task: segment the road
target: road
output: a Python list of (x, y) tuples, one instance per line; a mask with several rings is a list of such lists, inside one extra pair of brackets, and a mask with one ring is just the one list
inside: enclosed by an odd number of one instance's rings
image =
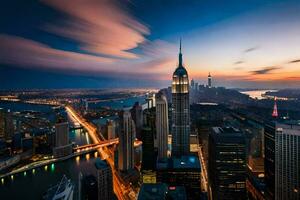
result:
[[(114, 191), (116, 195), (119, 200), (125, 200), (129, 199), (128, 194), (128, 192), (134, 191), (130, 188), (128, 183), (124, 183), (124, 181), (118, 176), (118, 172), (115, 170), (114, 165), (114, 156), (112, 151), (111, 151), (106, 147), (101, 147), (103, 148), (98, 148), (98, 151), (102, 159), (106, 159), (112, 170), (113, 178), (113, 183)], [(102, 142), (106, 140), (105, 139), (102, 134), (98, 132), (97, 128), (92, 124), (88, 122), (84, 119), (70, 106), (66, 106), (65, 108), (68, 113), (86, 129), (94, 144), (97, 144)]]

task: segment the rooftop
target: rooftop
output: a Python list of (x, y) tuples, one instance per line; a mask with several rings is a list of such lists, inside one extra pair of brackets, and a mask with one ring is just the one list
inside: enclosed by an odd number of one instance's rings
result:
[(200, 162), (198, 157), (193, 155), (188, 155), (190, 156), (173, 157), (166, 159), (164, 159), (158, 160), (157, 164), (157, 168), (160, 169), (199, 169), (199, 170), (201, 169)]
[(138, 200), (158, 200), (165, 199), (166, 197), (167, 192), (168, 188), (167, 184), (163, 183), (157, 183), (155, 184), (142, 184), (142, 186), (139, 193), (138, 198)]

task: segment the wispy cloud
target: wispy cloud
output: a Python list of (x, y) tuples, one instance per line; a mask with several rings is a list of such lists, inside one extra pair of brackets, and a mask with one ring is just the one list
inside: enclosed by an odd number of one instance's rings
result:
[(174, 58), (161, 54), (162, 56), (151, 59), (149, 58), (129, 60), (125, 60), (118, 58), (109, 58), (98, 56), (56, 49), (38, 42), (20, 37), (0, 34), (0, 41), (1, 45), (0, 52), (0, 63), (27, 68), (34, 68), (39, 69), (67, 71), (69, 73), (74, 73), (106, 76), (113, 77), (119, 77), (117, 76), (151, 79), (160, 79), (165, 76), (168, 71), (169, 67), (174, 65)]
[(46, 30), (64, 37), (70, 38), (80, 43), (81, 49), (87, 52), (104, 55), (122, 58), (137, 58), (138, 55), (129, 51), (130, 50), (136, 48), (140, 44), (146, 41), (145, 35), (149, 35), (150, 31), (148, 27), (141, 23), (119, 6), (117, 2), (113, 0), (41, 0), (46, 4), (70, 16), (59, 24), (51, 24), (45, 27)]
[(256, 47), (253, 47), (246, 49), (242, 52), (247, 53), (248, 53), (256, 50), (260, 48), (258, 46), (254, 46)]
[(288, 62), (289, 64), (298, 63), (300, 62), (300, 59), (294, 59), (296, 60), (292, 60)]
[(241, 61), (237, 61), (232, 64), (236, 65), (243, 64), (245, 62), (243, 61), (239, 60)]
[(268, 74), (272, 72), (281, 68), (282, 67), (272, 66), (270, 67), (265, 67), (261, 69), (252, 71), (249, 72), (253, 75), (257, 75)]

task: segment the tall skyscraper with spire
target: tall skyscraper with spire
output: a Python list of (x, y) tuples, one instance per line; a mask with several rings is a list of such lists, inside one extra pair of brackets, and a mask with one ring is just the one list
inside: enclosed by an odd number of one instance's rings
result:
[(189, 93), (189, 81), (188, 74), (184, 66), (183, 67), (181, 48), (181, 39), (180, 44), (179, 61), (178, 66), (173, 74), (172, 87), (172, 156), (180, 156), (189, 154), (190, 150), (190, 116)]
[(208, 88), (212, 88), (212, 77), (209, 71), (208, 80)]
[(278, 113), (276, 100), (277, 100), (275, 96), (274, 101), (274, 105), (272, 115), (273, 118), (277, 118), (278, 117)]

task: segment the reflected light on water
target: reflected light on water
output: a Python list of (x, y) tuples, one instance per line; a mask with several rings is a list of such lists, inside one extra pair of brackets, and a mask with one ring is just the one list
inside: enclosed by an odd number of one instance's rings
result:
[(87, 161), (89, 161), (90, 157), (90, 154), (86, 154), (86, 156), (85, 156)]
[(54, 171), (55, 169), (55, 164), (53, 164), (55, 163), (51, 164), (51, 171)]
[(76, 159), (76, 164), (79, 165), (80, 160), (80, 156), (77, 156)]
[(85, 133), (87, 144), (91, 144), (90, 143), (89, 137), (87, 132)]
[(47, 165), (45, 166), (44, 167), (45, 171), (47, 171), (48, 167)]

